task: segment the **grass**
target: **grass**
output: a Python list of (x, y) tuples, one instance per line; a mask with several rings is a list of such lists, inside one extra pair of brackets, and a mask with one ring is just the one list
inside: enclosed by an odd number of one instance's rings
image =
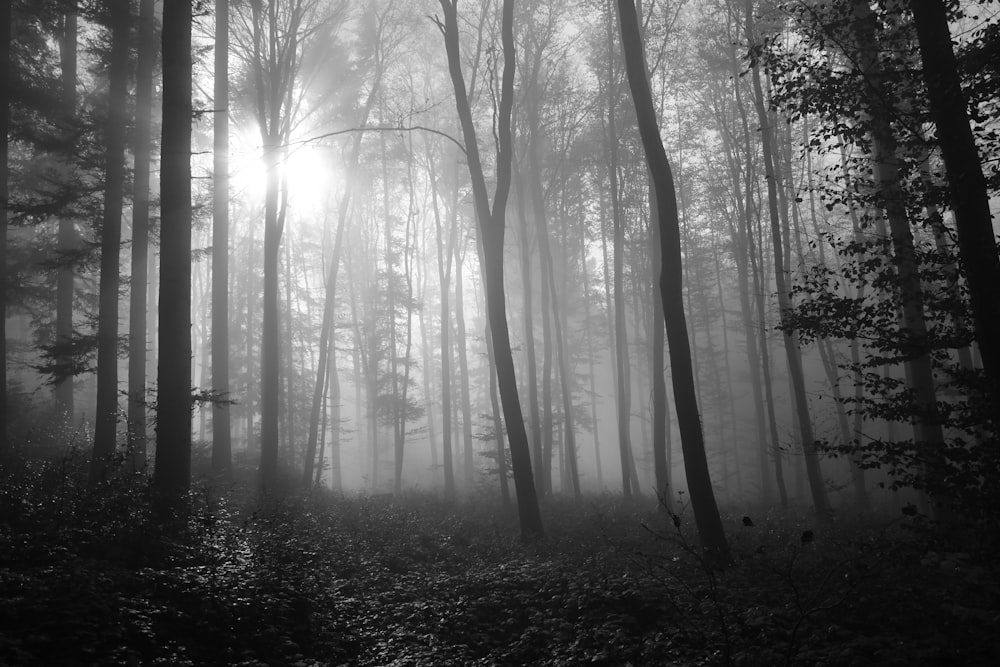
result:
[(1000, 648), (994, 634), (1000, 617), (997, 566), (982, 552), (940, 544), (905, 518), (843, 522), (821, 531), (801, 515), (771, 513), (753, 517), (753, 527), (744, 526), (740, 514), (726, 519), (736, 563), (721, 573), (702, 567), (686, 515), (678, 528), (652, 504), (624, 505), (613, 496), (549, 500), (543, 509), (548, 535), (531, 545), (517, 539), (516, 519), (486, 498), (450, 504), (430, 494), (409, 494), (399, 498), (340, 497), (324, 493), (302, 494), (261, 502), (236, 490), (194, 492), (189, 520), (168, 530), (153, 522), (146, 511), (147, 489), (142, 479), (118, 479), (96, 490), (86, 489), (72, 470), (39, 464), (5, 480), (0, 491), (0, 664), (271, 665), (818, 665), (999, 664)]

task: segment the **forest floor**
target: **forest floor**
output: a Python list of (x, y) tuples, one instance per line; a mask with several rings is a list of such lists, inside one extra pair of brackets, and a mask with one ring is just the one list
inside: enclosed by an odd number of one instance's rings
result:
[(531, 544), (519, 540), (515, 518), (488, 500), (448, 503), (428, 493), (392, 498), (341, 497), (317, 493), (264, 502), (203, 489), (193, 493), (190, 520), (167, 531), (149, 517), (145, 486), (121, 479), (93, 492), (57, 466), (27, 468), (0, 483), (0, 664), (7, 665), (780, 665), (1000, 665), (998, 563), (973, 549), (942, 545), (908, 518), (838, 521), (830, 527), (815, 526), (803, 515), (763, 513), (744, 526), (743, 512), (726, 519), (735, 563), (721, 572), (704, 567), (698, 557), (689, 512), (681, 513), (680, 528), (650, 501), (628, 505), (611, 496), (549, 501), (542, 509), (548, 536)]

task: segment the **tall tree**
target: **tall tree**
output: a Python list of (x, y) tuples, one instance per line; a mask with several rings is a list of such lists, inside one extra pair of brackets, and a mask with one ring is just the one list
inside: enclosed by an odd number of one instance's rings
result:
[(0, 272), (0, 359), (4, 368), (0, 371), (0, 465), (9, 453), (8, 431), (7, 368), (6, 320), (7, 310), (7, 240), (9, 197), (9, 145), (8, 132), (10, 123), (11, 55), (12, 2), (4, 2), (0, 9), (0, 91), (0, 267), (4, 267)]
[(118, 336), (119, 260), (125, 177), (125, 136), (127, 124), (127, 92), (129, 52), (130, 4), (127, 0), (109, 0), (109, 18), (111, 26), (111, 47), (108, 74), (109, 88), (106, 133), (104, 208), (102, 223), (98, 325), (97, 374), (97, 399), (93, 456), (90, 477), (92, 483), (103, 480), (111, 456), (115, 450), (118, 412)]
[(154, 480), (156, 509), (162, 515), (178, 510), (190, 484), (191, 448), (191, 232), (192, 226), (191, 179), (192, 57), (191, 48), (192, 0), (171, 0), (165, 2), (162, 23), (162, 96), (163, 114), (161, 148), (161, 226), (159, 314), (157, 444)]
[[(62, 29), (59, 42), (61, 76), (63, 121), (67, 135), (71, 137), (76, 128), (77, 112), (77, 60), (78, 14), (77, 1), (66, 2), (62, 18)], [(64, 261), (58, 272), (56, 290), (56, 342), (60, 352), (60, 364), (64, 369), (73, 366), (69, 350), (72, 344), (74, 325), (73, 319), (74, 303), (75, 270), (71, 262)], [(55, 379), (56, 410), (61, 416), (72, 422), (74, 414), (74, 375), (70, 371)], [(77, 244), (76, 226), (71, 215), (63, 215), (59, 217), (57, 245), (64, 257), (73, 251)], [(69, 173), (73, 173), (71, 160)]]
[(608, 73), (607, 82), (607, 135), (609, 187), (611, 195), (613, 230), (613, 327), (617, 408), (617, 423), (623, 494), (627, 500), (639, 492), (639, 488), (633, 488), (631, 470), (633, 465), (630, 430), (631, 410), (631, 386), (624, 293), (624, 227), (619, 180), (619, 139), (615, 116), (618, 94), (618, 76), (614, 67), (614, 41), (613, 18), (609, 10), (607, 23)]
[(213, 403), (212, 442), (212, 468), (215, 475), (228, 476), (232, 466), (231, 419), (228, 397), (230, 389), (229, 366), (229, 124), (229, 0), (216, 0), (214, 72), (213, 179), (212, 281), (211, 317), (212, 321), (212, 393), (218, 400)]
[(879, 60), (875, 15), (865, 0), (851, 0), (852, 28), (858, 52), (858, 64), (869, 92), (864, 105), (869, 114), (875, 178), (879, 188), (892, 243), (901, 317), (901, 336), (905, 338), (904, 352), (908, 384), (918, 411), (913, 418), (914, 435), (921, 447), (927, 447), (927, 463), (941, 483), (944, 436), (937, 400), (930, 351), (929, 331), (925, 316), (924, 296), (919, 273), (919, 263), (909, 219), (903, 188), (904, 170), (890, 120), (893, 111)]
[(282, 175), (288, 151), (288, 142), (295, 124), (302, 120), (302, 90), (296, 88), (301, 82), (302, 67), (306, 51), (314, 45), (325, 42), (330, 28), (342, 14), (345, 2), (329, 4), (314, 0), (267, 0), (250, 2), (248, 7), (241, 4), (233, 16), (239, 20), (238, 52), (246, 62), (252, 85), (253, 104), (252, 111), (259, 128), (266, 179), (264, 198), (264, 255), (261, 351), (261, 437), (260, 480), (264, 489), (273, 489), (277, 481), (279, 444), (280, 352), (278, 294), (278, 269), (281, 241), (287, 208), (287, 188)]
[(1000, 289), (1000, 264), (990, 208), (990, 198), (977, 145), (971, 129), (967, 101), (962, 89), (948, 22), (947, 4), (941, 0), (912, 0), (908, 4), (914, 18), (930, 105), (945, 166), (951, 194), (960, 251), (970, 294), (977, 341), (990, 385), (994, 421), (1000, 422)]
[(128, 451), (135, 471), (145, 468), (147, 449), (146, 390), (147, 299), (150, 193), (151, 134), (153, 78), (156, 55), (155, 30), (155, 0), (143, 0), (140, 4), (136, 82), (136, 114), (134, 130), (134, 163), (129, 322), (128, 407), (127, 415), (128, 433)]
[(497, 127), (498, 139), (496, 186), (491, 210), (471, 109), (462, 71), (457, 13), (457, 0), (440, 0), (444, 21), (437, 23), (444, 37), (450, 73), (455, 93), (457, 111), (461, 122), (482, 248), (488, 317), (493, 344), (502, 404), (508, 433), (522, 535), (531, 538), (542, 535), (543, 528), (531, 466), (529, 446), (517, 389), (514, 360), (511, 349), (505, 302), (503, 253), (505, 230), (505, 209), (510, 189), (512, 156), (511, 125), (515, 55), (513, 32), (513, 0), (504, 0), (502, 11), (502, 44), (504, 63)]
[(662, 263), (660, 286), (672, 374), (672, 380), (687, 481), (702, 548), (710, 562), (717, 566), (725, 565), (730, 561), (728, 545), (719, 514), (712, 486), (694, 383), (694, 378), (683, 301), (682, 266), (678, 212), (671, 168), (662, 143), (645, 65), (639, 20), (633, 0), (618, 0), (621, 36), (628, 78), (650, 175), (654, 184)]
[(750, 46), (752, 83), (761, 135), (762, 154), (767, 188), (769, 218), (770, 222), (775, 280), (783, 339), (793, 396), (794, 407), (813, 504), (817, 516), (822, 520), (829, 520), (831, 511), (820, 467), (806, 394), (801, 352), (794, 330), (785, 326), (790, 305), (784, 257), (784, 243), (779, 206), (778, 168), (774, 146), (775, 137), (762, 86), (758, 58), (757, 36), (753, 16), (753, 0), (746, 1), (745, 29)]

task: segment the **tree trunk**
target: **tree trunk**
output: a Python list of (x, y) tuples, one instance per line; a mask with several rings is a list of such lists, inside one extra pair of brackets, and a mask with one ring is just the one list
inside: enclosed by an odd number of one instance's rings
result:
[(264, 160), (267, 177), (265, 199), (263, 297), (261, 352), (261, 454), (259, 471), (261, 487), (272, 492), (277, 482), (279, 439), (278, 417), (279, 407), (279, 375), (280, 353), (278, 300), (278, 263), (280, 251), (281, 235), (278, 219), (280, 150), (277, 137), (269, 137), (264, 147)]
[(970, 294), (977, 341), (990, 385), (994, 419), (1000, 422), (1000, 289), (1000, 267), (989, 202), (989, 193), (974, 135), (971, 130), (966, 99), (962, 89), (948, 23), (946, 3), (941, 0), (920, 0), (907, 3), (914, 16), (932, 116), (934, 120), (945, 165), (952, 199), (959, 245)]
[[(818, 518), (823, 521), (829, 520), (831, 511), (817, 453), (805, 390), (805, 382), (800, 349), (795, 332), (782, 325), (784, 344), (792, 389), (794, 405), (813, 505)], [(777, 174), (774, 162), (773, 138), (760, 79), (759, 66), (754, 58), (751, 65), (756, 107), (761, 128), (762, 152), (768, 191), (769, 210), (774, 258), (774, 270), (779, 306), (779, 320), (784, 324), (790, 304), (784, 265), (782, 233), (779, 210)], [(756, 38), (754, 29), (752, 0), (746, 0), (746, 31), (748, 40), (753, 43)]]
[(191, 48), (192, 0), (171, 0), (165, 4), (162, 22), (163, 66), (163, 110), (161, 176), (161, 272), (159, 303), (159, 318), (157, 450), (154, 478), (156, 506), (161, 516), (179, 508), (190, 485), (191, 432), (191, 178), (192, 59)]
[(90, 476), (91, 483), (103, 481), (116, 446), (118, 406), (118, 321), (119, 261), (125, 173), (125, 135), (127, 123), (127, 97), (130, 15), (129, 2), (125, 0), (110, 0), (112, 38), (109, 69), (109, 102), (106, 138), (104, 208), (101, 235), (100, 283), (97, 340), (97, 400), (93, 457)]
[[(7, 267), (7, 243), (9, 192), (9, 144), (8, 133), (10, 122), (10, 102), (12, 3), (6, 1), (0, 9), (0, 80), (3, 84), (0, 88), (0, 266)], [(0, 466), (4, 463), (9, 453), (10, 447), (8, 437), (7, 360), (6, 326), (7, 302), (7, 271), (0, 272), (0, 356), (3, 362), (3, 367), (0, 371)]]
[(499, 143), (497, 159), (497, 180), (492, 212), (479, 154), (477, 139), (461, 66), (456, 0), (440, 0), (445, 20), (441, 27), (444, 35), (450, 73), (455, 91), (457, 111), (461, 121), (482, 245), (488, 316), (492, 334), (501, 397), (510, 444), (522, 535), (528, 539), (542, 536), (543, 530), (532, 472), (528, 441), (517, 391), (516, 376), (507, 322), (503, 276), (505, 209), (510, 188), (512, 148), (511, 143), (511, 115), (515, 58), (513, 34), (513, 0), (503, 0), (502, 37), (504, 59), (498, 125)]
[(474, 459), (472, 428), (472, 415), (470, 393), (468, 359), (466, 340), (466, 331), (464, 313), (464, 288), (462, 271), (463, 257), (460, 246), (456, 245), (455, 274), (455, 311), (456, 339), (458, 355), (459, 369), (460, 404), (462, 413), (463, 425), (462, 433), (463, 441), (463, 476), (464, 492), (469, 495), (473, 490), (475, 464)]
[(213, 207), (212, 262), (212, 369), (212, 389), (215, 396), (222, 400), (213, 404), (212, 437), (212, 470), (215, 475), (225, 477), (231, 475), (232, 457), (230, 407), (228, 403), (230, 389), (229, 370), (229, 129), (229, 0), (216, 0), (214, 96)]
[[(874, 103), (867, 105), (870, 117), (875, 177), (881, 194), (893, 247), (893, 261), (897, 274), (902, 324), (900, 333), (904, 340), (908, 386), (913, 393), (917, 413), (912, 420), (916, 445), (926, 448), (925, 461), (928, 475), (936, 480), (937, 492), (943, 496), (945, 492), (944, 434), (937, 402), (919, 266), (902, 186), (903, 170), (889, 116), (891, 110)], [(889, 100), (882, 82), (883, 74), (878, 58), (875, 18), (866, 2), (852, 0), (852, 27), (859, 52), (859, 66), (871, 91), (873, 100)], [(944, 507), (940, 504), (935, 507), (936, 518), (944, 518)]]
[(623, 288), (623, 277), (624, 232), (622, 218), (619, 187), (618, 137), (615, 121), (615, 107), (617, 103), (615, 91), (617, 87), (613, 64), (613, 37), (612, 18), (609, 13), (607, 33), (609, 64), (608, 69), (607, 126), (609, 189), (611, 194), (613, 229), (613, 241), (612, 245), (614, 273), (613, 280), (614, 343), (617, 410), (617, 423), (623, 495), (627, 501), (639, 490), (632, 488), (630, 470), (632, 459), (630, 436), (631, 405), (628, 349)]
[(670, 356), (674, 394), (688, 486), (702, 548), (711, 564), (718, 567), (728, 564), (730, 559), (728, 546), (716, 503), (708, 466), (694, 383), (694, 377), (684, 312), (679, 220), (671, 170), (661, 139), (645, 66), (638, 18), (633, 0), (619, 0), (618, 5), (623, 49), (628, 77), (648, 166), (654, 182), (659, 220), (662, 269), (660, 284)]
[(523, 303), (524, 341), (528, 395), (528, 416), (531, 438), (531, 451), (533, 458), (534, 482), (540, 494), (545, 495), (545, 470), (542, 443), (542, 434), (541, 417), (539, 409), (537, 373), (537, 358), (534, 333), (534, 313), (531, 262), (531, 246), (525, 204), (527, 197), (527, 190), (523, 176), (518, 178), (518, 185), (515, 202), (519, 222)]
[[(77, 2), (66, 2), (66, 9), (63, 18), (63, 30), (59, 44), (61, 65), (62, 93), (67, 134), (73, 134), (77, 118), (77, 59), (78, 13)], [(68, 347), (72, 342), (74, 327), (73, 319), (75, 280), (73, 265), (64, 259), (58, 273), (56, 293), (56, 343)], [(66, 377), (57, 378), (54, 391), (57, 413), (71, 424), (74, 420), (74, 375), (67, 370), (73, 365), (71, 356), (68, 351), (59, 356), (60, 366), (67, 369)], [(57, 244), (60, 251), (65, 255), (72, 252), (78, 244), (74, 220), (63, 214), (59, 219)], [(70, 157), (70, 178), (73, 178), (72, 158)]]

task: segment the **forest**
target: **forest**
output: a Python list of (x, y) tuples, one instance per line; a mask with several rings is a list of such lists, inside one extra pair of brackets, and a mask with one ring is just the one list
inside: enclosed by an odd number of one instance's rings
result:
[(1000, 208), (1000, 4), (987, 0), (8, 0), (0, 4), (0, 202), (3, 316), (0, 428), (0, 664), (323, 665), (998, 665), (1000, 660), (1000, 281), (996, 217)]

